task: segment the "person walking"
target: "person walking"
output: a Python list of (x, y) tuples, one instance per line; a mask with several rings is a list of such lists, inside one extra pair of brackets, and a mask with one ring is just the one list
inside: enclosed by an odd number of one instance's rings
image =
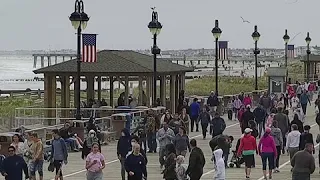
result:
[(186, 171), (186, 176), (187, 174), (190, 178), (190, 180), (200, 180), (200, 179), (202, 176), (203, 172), (203, 168), (206, 162), (205, 159), (203, 152), (198, 146), (197, 148), (197, 142), (195, 139), (191, 139), (190, 142), (191, 150), (188, 167)]
[(125, 169), (128, 174), (128, 180), (142, 180), (143, 178), (147, 178), (147, 171), (145, 158), (141, 155), (140, 150), (141, 152), (140, 145), (137, 143), (133, 145), (133, 153), (127, 156), (127, 157), (124, 164), (125, 165)]
[(2, 163), (1, 172), (1, 173), (5, 178), (5, 180), (22, 180), (23, 178), (22, 172), (24, 172), (25, 176), (25, 180), (29, 178), (29, 174), (27, 165), (23, 158), (15, 153), (16, 151), (15, 147), (13, 146), (9, 146), (8, 148), (8, 152), (9, 156), (4, 159)]
[(266, 173), (267, 162), (268, 160), (269, 174), (269, 179), (272, 179), (272, 171), (274, 168), (274, 161), (276, 156), (277, 158), (277, 152), (275, 143), (273, 137), (269, 134), (271, 134), (271, 130), (270, 128), (266, 128), (265, 133), (261, 139), (260, 140), (258, 146), (258, 152), (261, 157), (262, 160), (263, 170), (264, 179), (267, 180), (267, 171)]
[(175, 180), (177, 179), (176, 168), (176, 155), (175, 148), (173, 144), (168, 144), (166, 147), (166, 151), (167, 151), (165, 163), (164, 165), (165, 169), (163, 171), (163, 178), (166, 180)]
[(313, 145), (314, 144), (308, 143), (305, 145), (305, 149), (302, 151), (297, 152), (292, 158), (291, 161), (291, 166), (293, 167), (292, 172), (292, 180), (310, 180), (310, 176), (315, 170), (315, 160), (313, 156), (312, 155), (313, 150), (314, 152)]
[(250, 128), (249, 126), (249, 122), (250, 120), (254, 120), (255, 118), (253, 112), (251, 112), (251, 106), (249, 105), (247, 105), (245, 111), (242, 116), (242, 131), (243, 133), (246, 128)]
[(290, 157), (290, 162), (292, 158), (295, 154), (295, 153), (299, 151), (300, 136), (301, 134), (298, 130), (298, 126), (294, 124), (293, 124), (291, 128), (292, 130), (288, 135), (287, 137), (286, 148), (288, 150)]
[(310, 100), (309, 95), (308, 95), (306, 90), (304, 90), (300, 97), (300, 101), (301, 107), (303, 111), (304, 115), (306, 115), (307, 109), (307, 103), (308, 105), (308, 102), (311, 107), (311, 103)]
[(244, 131), (244, 136), (240, 139), (240, 143), (237, 154), (239, 158), (241, 156), (242, 156), (244, 160), (245, 164), (245, 169), (246, 179), (250, 179), (251, 169), (254, 165), (255, 160), (254, 158), (254, 154), (255, 152), (258, 153), (257, 147), (256, 140), (251, 134), (252, 130), (250, 128), (246, 128)]
[(88, 134), (84, 141), (83, 146), (82, 153), (81, 155), (82, 159), (85, 159), (87, 155), (91, 152), (92, 148), (92, 145), (95, 143), (99, 144), (100, 150), (101, 152), (101, 147), (100, 142), (95, 131), (92, 129), (91, 129)]
[(233, 102), (233, 108), (235, 115), (235, 120), (238, 120), (236, 119), (240, 120), (238, 114), (239, 111), (242, 105), (243, 105), (241, 100), (240, 100), (238, 96), (236, 96), (234, 101)]
[(176, 171), (177, 176), (177, 180), (188, 180), (188, 178), (186, 174), (185, 175), (186, 169), (183, 165), (184, 161), (184, 156), (179, 155), (178, 157), (177, 155), (177, 161), (176, 159), (177, 164)]
[(119, 160), (121, 164), (121, 174), (122, 180), (125, 180), (125, 169), (124, 165), (126, 157), (126, 156), (131, 149), (131, 137), (128, 129), (124, 128), (121, 132), (121, 136), (117, 144), (117, 155)]
[(219, 101), (217, 92), (211, 91), (210, 95), (207, 100), (207, 105), (209, 106), (210, 112), (211, 113), (213, 113), (217, 111), (217, 108), (219, 104)]
[(181, 114), (180, 115), (180, 119), (182, 120), (184, 128), (185, 128), (186, 132), (186, 134), (189, 134), (189, 127), (190, 121), (190, 117), (187, 113), (187, 112), (186, 108), (182, 108)]
[(313, 136), (310, 132), (311, 126), (309, 125), (305, 125), (304, 127), (304, 131), (305, 132), (301, 133), (300, 137), (299, 146), (299, 150), (304, 150), (305, 145), (308, 143), (313, 144), (314, 146)]
[(203, 139), (207, 138), (206, 137), (208, 126), (211, 122), (211, 116), (209, 112), (209, 108), (206, 106), (204, 106), (202, 111), (201, 112), (199, 116), (198, 121), (199, 122), (201, 123), (202, 131)]
[[(286, 142), (286, 134), (289, 132), (290, 128), (288, 122), (289, 122), (288, 118), (289, 120), (288, 116), (283, 113), (283, 109), (284, 108), (280, 107), (279, 106), (278, 111), (275, 115), (273, 119), (273, 121), (277, 121), (278, 122), (278, 126), (280, 129), (283, 136), (282, 135), (283, 139), (283, 142)], [(284, 149), (282, 149), (282, 150), (284, 154)]]
[(56, 171), (56, 175), (57, 179), (63, 180), (62, 167), (63, 162), (66, 165), (68, 163), (67, 158), (68, 158), (68, 154), (66, 144), (63, 138), (59, 135), (59, 131), (56, 129), (52, 130), (53, 139), (51, 147), (51, 155), (50, 160), (53, 164)]
[(278, 123), (277, 121), (273, 121), (271, 128), (271, 134), (270, 134), (273, 138), (274, 139), (277, 151), (277, 155), (275, 161), (275, 166), (274, 173), (276, 173), (280, 172), (279, 167), (279, 161), (281, 152), (283, 145), (283, 141), (282, 134), (280, 128), (278, 128)]
[(159, 150), (159, 157), (160, 169), (162, 169), (164, 165), (165, 161), (164, 158), (166, 154), (166, 147), (168, 144), (172, 144), (173, 139), (174, 141), (175, 135), (172, 129), (169, 128), (167, 123), (165, 122), (162, 123), (163, 127), (160, 129), (159, 130), (156, 135), (157, 139), (159, 142), (160, 149)]
[(190, 152), (190, 147), (189, 138), (187, 134), (186, 135), (186, 130), (182, 127), (179, 128), (179, 132), (175, 137), (173, 142), (176, 152), (177, 157), (179, 155), (183, 155), (181, 156), (185, 157), (188, 149), (189, 149)]
[(190, 131), (193, 132), (194, 130), (194, 125), (196, 125), (196, 132), (198, 132), (198, 125), (197, 121), (200, 113), (200, 104), (198, 103), (198, 99), (196, 98), (194, 98), (193, 101), (190, 106), (190, 115), (191, 123), (191, 127)]
[(212, 120), (210, 126), (211, 129), (212, 127), (212, 137), (216, 137), (215, 136), (223, 134), (224, 131), (226, 127), (226, 124), (224, 120), (220, 115), (218, 112), (216, 112), (213, 119)]
[(253, 114), (255, 119), (254, 119), (257, 124), (258, 128), (259, 139), (261, 136), (262, 132), (266, 131), (265, 130), (265, 120), (267, 116), (267, 114), (265, 110), (263, 109), (261, 105), (259, 105), (254, 109)]
[(92, 146), (92, 151), (86, 158), (86, 164), (85, 168), (87, 169), (87, 180), (103, 180), (103, 173), (102, 171), (105, 167), (105, 158), (103, 154), (101, 153), (100, 152), (99, 148), (99, 144), (95, 143)]
[(12, 137), (12, 144), (11, 142), (10, 146), (14, 146), (16, 150), (16, 155), (23, 157), (25, 151), (26, 151), (23, 139), (22, 138), (19, 134), (14, 134)]
[(293, 119), (290, 123), (290, 126), (291, 128), (293, 124), (296, 124), (298, 126), (298, 130), (301, 134), (303, 131), (303, 124), (301, 120), (300, 120), (298, 115), (296, 114), (295, 113)]
[[(141, 147), (141, 143), (142, 143), (140, 139), (137, 135), (132, 135), (131, 138), (131, 147), (134, 147), (135, 144), (139, 144), (140, 146), (140, 154), (144, 157), (145, 163), (147, 166), (148, 160), (145, 152)], [(129, 152), (128, 153), (126, 157), (127, 157), (134, 152), (134, 148), (131, 148), (133, 149)]]
[(211, 159), (215, 159), (213, 163), (215, 166), (215, 173), (216, 171), (214, 178), (216, 180), (225, 180), (225, 170), (226, 166), (223, 157), (222, 159), (223, 151), (222, 149), (218, 149), (213, 152), (213, 155), (215, 157)]
[(43, 180), (43, 168), (44, 158), (44, 154), (43, 149), (44, 151), (43, 145), (41, 141), (41, 139), (39, 139), (37, 133), (32, 133), (30, 137), (32, 140), (33, 141), (32, 144), (30, 148), (31, 154), (32, 159), (29, 168), (30, 174), (30, 178), (34, 180), (36, 179), (36, 172), (38, 172), (40, 180)]

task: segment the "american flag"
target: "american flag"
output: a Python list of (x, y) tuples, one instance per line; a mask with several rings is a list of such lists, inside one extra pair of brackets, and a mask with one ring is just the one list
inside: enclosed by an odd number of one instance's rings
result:
[(220, 41), (218, 42), (219, 50), (219, 59), (223, 60), (227, 60), (228, 58), (228, 41)]
[(287, 51), (288, 55), (287, 53), (288, 57), (289, 58), (294, 59), (295, 57), (294, 45), (287, 45), (287, 49), (288, 47)]
[(96, 42), (96, 38), (97, 34), (82, 34), (82, 44), (83, 42), (82, 51), (82, 62), (96, 62), (97, 60), (97, 55)]

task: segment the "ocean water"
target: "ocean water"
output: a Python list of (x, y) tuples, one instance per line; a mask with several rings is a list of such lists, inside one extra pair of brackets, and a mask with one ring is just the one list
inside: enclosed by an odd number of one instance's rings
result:
[[(34, 74), (33, 70), (40, 68), (40, 59), (39, 57), (35, 68), (34, 65), (34, 60), (32, 56), (13, 56), (0, 56), (0, 90), (23, 90), (29, 88), (33, 90), (43, 89), (44, 85), (42, 81), (22, 81), (20, 80), (33, 79), (36, 77), (43, 77), (43, 74)], [(224, 70), (223, 68), (219, 68), (219, 75), (232, 76), (240, 76), (241, 70), (245, 69), (246, 76), (252, 77), (254, 74), (254, 69), (252, 64), (247, 64), (243, 67), (242, 63), (235, 64), (229, 64), (234, 68), (231, 70)], [(205, 75), (209, 76), (215, 74), (212, 67), (213, 61), (210, 61), (208, 66), (211, 66), (211, 68), (203, 68), (207, 65), (205, 61), (201, 61), (201, 64), (199, 65), (200, 69), (198, 69), (193, 72), (187, 73), (187, 76), (200, 76)], [(102, 82), (102, 89), (109, 89), (109, 82)], [(258, 76), (262, 76), (266, 68), (258, 68)], [(81, 85), (81, 89), (86, 89), (86, 83), (82, 81)], [(129, 85), (132, 87), (138, 86), (138, 82), (133, 82)], [(119, 85), (118, 82), (115, 82), (114, 87), (118, 89)], [(60, 60), (58, 57), (58, 63), (62, 61), (62, 57)], [(57, 83), (57, 87), (60, 88), (60, 83)], [(270, 66), (277, 66), (277, 64), (273, 64)], [(52, 63), (54, 63), (54, 58), (52, 58)], [(97, 83), (95, 83), (95, 88), (97, 88)], [(124, 88), (123, 87), (120, 83), (120, 88)], [(73, 85), (69, 88), (73, 89)], [(196, 65), (196, 63), (192, 63)]]

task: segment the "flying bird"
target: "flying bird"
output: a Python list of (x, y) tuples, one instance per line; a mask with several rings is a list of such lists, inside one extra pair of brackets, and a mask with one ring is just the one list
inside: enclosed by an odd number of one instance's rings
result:
[(245, 23), (251, 23), (247, 20), (245, 20), (242, 16), (240, 16), (244, 24)]
[(286, 0), (285, 3), (288, 4), (293, 4), (298, 2), (300, 0)]
[(151, 7), (152, 10), (155, 10), (156, 7)]

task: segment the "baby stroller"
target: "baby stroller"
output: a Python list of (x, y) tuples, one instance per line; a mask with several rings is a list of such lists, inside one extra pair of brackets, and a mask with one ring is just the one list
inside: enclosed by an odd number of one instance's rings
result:
[(242, 167), (241, 166), (242, 163), (243, 165), (244, 161), (243, 157), (238, 157), (237, 154), (240, 143), (240, 139), (237, 141), (236, 150), (232, 150), (232, 152), (233, 154), (231, 159), (229, 163), (229, 167), (232, 168), (235, 166), (238, 168)]

